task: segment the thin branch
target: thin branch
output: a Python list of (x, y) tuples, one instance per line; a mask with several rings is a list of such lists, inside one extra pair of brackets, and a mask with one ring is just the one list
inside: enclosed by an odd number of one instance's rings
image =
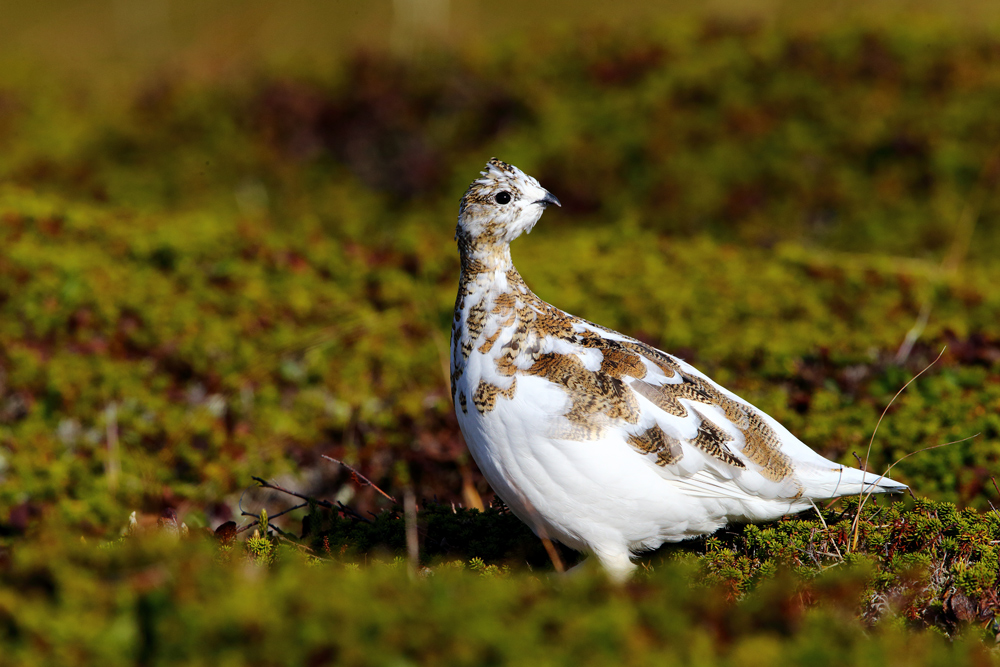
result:
[[(999, 496), (1000, 496), (1000, 487), (998, 487), (997, 482), (995, 476), (991, 476), (991, 480), (993, 485)], [(993, 505), (991, 501), (990, 504), (992, 510), (996, 516), (1000, 517), (1000, 513)]]
[[(964, 442), (980, 436), (981, 432), (955, 441), (929, 446), (909, 453), (901, 457), (887, 467), (886, 472), (881, 475), (876, 482), (876, 483), (885, 477), (892, 468), (899, 463), (909, 457), (926, 451)], [(868, 495), (872, 495), (870, 491)]]
[[(290, 508), (289, 508), (270, 517), (270, 519), (274, 519), (297, 509), (308, 506), (309, 503), (303, 503)], [(250, 523), (236, 530), (236, 534), (242, 533), (258, 524), (255, 523)], [(255, 518), (259, 521), (259, 515), (248, 512), (241, 509), (241, 516), (247, 516)], [(269, 527), (278, 532), (282, 532), (271, 524), (269, 519)]]
[[(302, 503), (289, 508), (273, 515), (269, 515), (272, 520), (284, 515), (295, 510), (300, 509), (309, 505), (307, 501), (306, 503)], [(251, 514), (244, 512), (243, 515), (247, 515), (252, 516)]]
[(808, 498), (809, 501), (820, 520), (823, 527), (825, 531), (828, 531), (829, 529), (826, 522), (819, 509), (815, 503), (812, 498)]
[(944, 346), (938, 356), (923, 369), (912, 378), (904, 384), (904, 386), (896, 393), (882, 412), (871, 437), (864, 461), (863, 471), (867, 473), (867, 464), (875, 437), (882, 422), (889, 409), (899, 395), (911, 384), (939, 361), (946, 350), (948, 346)]
[(308, 546), (294, 539), (288, 537), (279, 530), (269, 524), (272, 529), (276, 531), (277, 537), (281, 540), (290, 544), (300, 550), (305, 551), (315, 556), (316, 554), (315, 550)]
[(874, 494), (874, 487), (885, 478), (894, 466), (911, 456), (927, 451), (952, 445), (967, 441), (979, 436), (981, 432), (955, 441), (930, 446), (908, 453), (898, 459), (887, 467), (885, 472), (876, 479), (877, 480), (869, 485), (872, 489), (866, 494), (862, 494), (852, 527), (853, 536), (851, 548), (849, 552), (856, 549), (859, 532), (861, 512), (868, 499)]
[(344, 514), (353, 520), (371, 524), (371, 520), (361, 515), (355, 510), (339, 501), (337, 501), (337, 509)]
[(246, 525), (241, 527), (237, 529), (235, 534), (239, 534), (244, 532), (254, 527), (259, 525), (259, 517), (255, 517), (255, 515), (245, 512), (240, 515), (254, 517), (258, 519), (258, 521), (251, 522)]
[(253, 476), (252, 479), (258, 483), (261, 487), (278, 491), (287, 494), (328, 509), (336, 509), (338, 508), (328, 501), (313, 498), (285, 488), (279, 485), (271, 483), (261, 478)]
[[(351, 519), (367, 523), (372, 522), (358, 513), (353, 509), (339, 501), (334, 504), (329, 501), (307, 496), (254, 476), (251, 478), (261, 486), (259, 487), (278, 491), (306, 501), (307, 502), (293, 507), (273, 516), (275, 518), (289, 512), (311, 504), (340, 513)], [(239, 507), (242, 516), (256, 516), (246, 511), (242, 509), (242, 495), (241, 497)], [(237, 532), (242, 532), (251, 526), (240, 528)]]
[(121, 472), (121, 456), (119, 440), (119, 432), (116, 402), (112, 401), (106, 406), (106, 436), (108, 455), (105, 466), (108, 485), (112, 492), (116, 490)]
[(907, 333), (895, 356), (894, 361), (895, 365), (901, 365), (905, 363), (911, 353), (914, 346), (926, 327), (930, 316), (933, 298), (928, 298), (921, 307), (921, 310), (915, 323)]
[(358, 482), (371, 487), (394, 504), (399, 504), (397, 500), (382, 490), (370, 480), (354, 468), (351, 466), (333, 457), (326, 455), (320, 455), (325, 459), (345, 467), (353, 474)]
[[(295, 546), (300, 549), (305, 550), (311, 553), (315, 554), (314, 550), (294, 539), (289, 538), (287, 533), (269, 521), (268, 528), (275, 533), (276, 537)], [(256, 519), (257, 521), (252, 522), (242, 527), (235, 532), (237, 534), (258, 526), (260, 517), (249, 512), (244, 511), (241, 516), (248, 516)], [(290, 510), (278, 514), (273, 516), (276, 517)], [(299, 507), (306, 506), (301, 504)]]
[(408, 570), (411, 578), (415, 577), (419, 569), (419, 548), (417, 518), (417, 509), (415, 497), (411, 488), (407, 487), (404, 497), (404, 526), (406, 539), (408, 560)]
[[(829, 528), (826, 521), (821, 512), (813, 500), (809, 497), (809, 501), (819, 518), (824, 529), (824, 533), (828, 535), (829, 533)], [(839, 560), (843, 561), (843, 557), (835, 541), (832, 541), (833, 546), (837, 551), (837, 556)]]
[[(882, 412), (871, 437), (864, 461), (861, 467), (862, 473), (867, 473), (867, 466), (875, 437), (882, 422), (892, 404), (905, 389), (934, 365), (939, 360), (948, 347), (944, 346), (941, 351), (935, 359), (906, 383), (896, 393)], [(866, 497), (862, 492), (857, 512), (852, 525), (852, 542), (848, 553), (854, 550), (857, 544), (861, 512), (867, 499), (874, 491), (874, 484)], [(894, 462), (878, 480), (882, 479), (895, 464)], [(862, 480), (862, 490), (865, 484)]]

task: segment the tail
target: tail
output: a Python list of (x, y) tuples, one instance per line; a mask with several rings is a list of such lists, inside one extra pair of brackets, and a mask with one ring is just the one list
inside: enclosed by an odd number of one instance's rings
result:
[(888, 478), (883, 474), (878, 474), (844, 466), (832, 469), (827, 469), (816, 468), (812, 470), (801, 470), (800, 476), (807, 491), (805, 494), (815, 499), (825, 499), (851, 495), (874, 493), (901, 493), (907, 490), (908, 486)]

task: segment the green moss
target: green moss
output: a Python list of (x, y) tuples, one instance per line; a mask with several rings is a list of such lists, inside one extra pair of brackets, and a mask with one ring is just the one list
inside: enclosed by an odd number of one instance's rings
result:
[(215, 664), (229, 660), (264, 659), (298, 665), (322, 659), (344, 665), (401, 660), (488, 664), (518, 664), (525, 659), (589, 664), (657, 662), (744, 664), (754, 650), (785, 661), (810, 656), (822, 664), (857, 658), (860, 665), (893, 657), (915, 664), (934, 664), (945, 658), (962, 665), (984, 655), (968, 639), (952, 644), (935, 635), (905, 633), (888, 622), (862, 633), (852, 619), (852, 605), (867, 576), (857, 569), (826, 572), (799, 590), (787, 576), (779, 585), (764, 585), (735, 604), (726, 600), (724, 591), (692, 584), (698, 575), (682, 561), (670, 560), (623, 589), (587, 572), (559, 579), (500, 570), (474, 558), (467, 567), (477, 576), (444, 562), (412, 580), (397, 562), (369, 563), (362, 571), (329, 559), (306, 567), (305, 558), (290, 553), (267, 569), (247, 568), (237, 561), (219, 562), (215, 546), (201, 541), (163, 540), (155, 536), (127, 539), (112, 549), (79, 546), (69, 549), (49, 540), (49, 554), (59, 556), (41, 565), (36, 552), (23, 552), (6, 566), (4, 612), (6, 657), (13, 661), (69, 659), (131, 665), (137, 658), (162, 664)]
[[(978, 634), (996, 632), (998, 502), (992, 480), (1000, 468), (1000, 270), (990, 154), (997, 141), (996, 33), (910, 25), (752, 28), (712, 21), (579, 37), (569, 32), (518, 46), (499, 45), (473, 57), (458, 51), (405, 62), (359, 54), (328, 70), (248, 68), (235, 76), (160, 74), (108, 90), (0, 72), (0, 502), (0, 641), (12, 662), (363, 664), (401, 663), (847, 663), (987, 661)], [(643, 578), (619, 590), (592, 574), (549, 581), (550, 556), (522, 523), (501, 509), (466, 509), (489, 492), (463, 445), (448, 397), (447, 348), (458, 265), (452, 237), (457, 197), (493, 153), (524, 167), (564, 201), (513, 254), (536, 293), (567, 310), (676, 352), (771, 414), (822, 454), (855, 466), (855, 453), (910, 484), (918, 498), (913, 507), (868, 503), (854, 531), (855, 500), (811, 517), (741, 528), (645, 557)], [(117, 540), (121, 517), (178, 508), (190, 526), (218, 525), (238, 514), (253, 476), (272, 478), (318, 499), (222, 547), (139, 536), (99, 550), (90, 543)], [(319, 455), (345, 460), (392, 497), (411, 487), (422, 500), (420, 576), (406, 575), (403, 520), (391, 501)], [(926, 305), (931, 317), (906, 362), (894, 361), (898, 348)], [(968, 201), (979, 214), (965, 254), (957, 218)], [(945, 355), (889, 407), (873, 442), (872, 431), (897, 391), (946, 347)], [(284, 511), (277, 498), (247, 494), (248, 510)]]

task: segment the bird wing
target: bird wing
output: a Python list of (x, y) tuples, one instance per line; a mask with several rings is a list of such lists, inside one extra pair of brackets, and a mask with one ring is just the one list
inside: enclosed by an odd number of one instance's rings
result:
[[(584, 359), (594, 370), (597, 386), (618, 386), (633, 398), (632, 410), (621, 419), (605, 419), (598, 425), (615, 430), (638, 454), (646, 456), (670, 482), (689, 482), (695, 492), (712, 479), (712, 494), (725, 489), (731, 497), (781, 499), (832, 497), (866, 490), (897, 491), (906, 487), (861, 471), (848, 468), (820, 456), (765, 413), (719, 385), (686, 362), (643, 343), (585, 321), (577, 320), (577, 337)], [(594, 358), (599, 351), (600, 361)]]

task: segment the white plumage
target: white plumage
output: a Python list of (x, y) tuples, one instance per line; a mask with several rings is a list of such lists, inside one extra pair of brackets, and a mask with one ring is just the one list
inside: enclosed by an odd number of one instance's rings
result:
[(633, 569), (633, 554), (714, 531), (731, 522), (764, 521), (807, 509), (814, 500), (867, 492), (900, 492), (907, 487), (880, 476), (840, 465), (821, 457), (767, 415), (720, 386), (683, 361), (626, 336), (564, 313), (538, 298), (527, 288), (510, 259), (509, 242), (535, 225), (547, 205), (560, 203), (532, 177), (494, 158), (462, 198), (456, 236), (463, 264), (450, 347), (452, 391), (459, 423), (473, 457), (494, 490), (518, 516), (535, 530), (572, 548), (595, 554), (612, 577), (623, 578)]

